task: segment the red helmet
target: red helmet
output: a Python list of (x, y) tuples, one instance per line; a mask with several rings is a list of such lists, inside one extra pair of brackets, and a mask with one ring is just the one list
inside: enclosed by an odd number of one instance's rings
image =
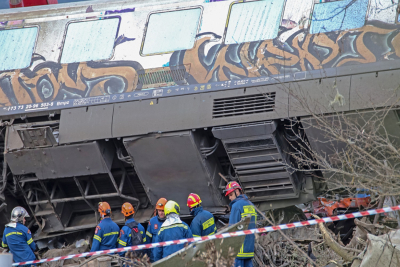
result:
[(191, 193), (188, 197), (187, 202), (187, 206), (190, 208), (192, 208), (202, 203), (201, 199), (200, 198), (197, 194)]
[(232, 192), (237, 189), (243, 190), (242, 189), (241, 187), (237, 182), (233, 181), (232, 181), (230, 182), (226, 185), (226, 187), (224, 191), (222, 191), (226, 194), (224, 195), (227, 196)]

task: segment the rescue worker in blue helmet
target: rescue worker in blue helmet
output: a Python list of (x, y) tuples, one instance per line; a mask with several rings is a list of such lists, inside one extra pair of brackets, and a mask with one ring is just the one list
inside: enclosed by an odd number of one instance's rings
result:
[[(154, 217), (151, 218), (148, 224), (146, 234), (146, 244), (156, 242), (156, 239), (160, 229), (161, 229), (162, 224), (165, 222), (166, 218), (164, 211), (165, 205), (167, 203), (167, 199), (164, 198), (160, 198), (157, 202), (156, 204)], [(156, 248), (153, 248), (149, 250), (150, 262), (154, 262), (155, 260), (155, 256), (154, 258)]]
[(106, 250), (116, 248), (118, 238), (119, 234), (119, 226), (110, 218), (111, 214), (111, 208), (108, 202), (100, 202), (98, 205), (98, 210), (102, 218), (102, 219), (98, 226), (96, 227), (95, 232), (93, 239), (92, 245), (91, 252), (102, 250)]
[[(133, 207), (131, 203), (126, 202), (122, 205), (121, 212), (125, 218), (125, 225), (121, 228), (119, 237), (118, 242), (118, 248), (133, 246), (141, 244), (146, 242), (146, 235), (144, 234), (145, 230), (143, 226), (139, 223), (134, 220), (133, 215), (135, 212)], [(119, 256), (125, 256), (125, 252), (121, 252)], [(138, 253), (142, 253), (139, 250)]]
[(215, 223), (214, 216), (208, 211), (204, 210), (201, 204), (202, 202), (198, 194), (190, 193), (187, 200), (187, 205), (190, 210), (190, 214), (194, 216), (194, 218), (190, 224), (190, 228), (194, 237), (198, 237), (211, 235), (215, 234), (217, 229)]
[[(186, 223), (181, 221), (179, 216), (180, 212), (179, 204), (171, 200), (166, 203), (164, 211), (166, 216), (166, 221), (163, 223), (156, 239), (156, 242), (163, 242), (168, 241), (189, 238), (193, 238), (192, 233), (189, 227)], [(155, 248), (155, 262), (170, 255), (184, 247), (184, 244), (178, 244), (169, 246)]]
[[(240, 185), (234, 181), (230, 181), (226, 186), (224, 191), (225, 195), (229, 197), (230, 201), (231, 212), (230, 213), (229, 224), (232, 225), (240, 221), (243, 217), (251, 216), (251, 220), (248, 229), (255, 229), (255, 223), (257, 219), (257, 214), (253, 203), (249, 201), (246, 195), (242, 194), (242, 189)], [(250, 235), (246, 235), (244, 242), (235, 260), (235, 267), (253, 267), (252, 260), (254, 256), (254, 246), (255, 238), (254, 234)]]
[[(13, 209), (11, 213), (11, 222), (5, 225), (5, 229), (3, 234), (2, 243), (2, 248), (9, 248), (10, 252), (12, 253), (14, 262), (23, 262), (36, 260), (36, 257), (34, 253), (36, 249), (36, 245), (32, 238), (30, 230), (25, 226), (24, 227), (26, 217), (30, 217), (27, 211), (22, 207), (17, 206)], [(30, 265), (22, 265), (25, 266), (32, 266)]]

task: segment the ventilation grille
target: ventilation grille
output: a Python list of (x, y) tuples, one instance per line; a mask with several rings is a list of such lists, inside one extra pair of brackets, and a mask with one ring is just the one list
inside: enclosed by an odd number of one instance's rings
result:
[(138, 71), (138, 85), (142, 87), (143, 89), (150, 88), (169, 86), (188, 84), (187, 83), (185, 78), (188, 71), (186, 66), (179, 66), (172, 68), (174, 69), (168, 68), (161, 68), (141, 70)]
[(267, 138), (257, 140), (232, 142), (224, 144), (230, 158), (233, 166), (242, 184), (244, 190), (252, 201), (263, 201), (271, 199), (279, 199), (296, 197), (296, 190), (288, 172), (286, 170), (283, 158), (272, 138)]
[(219, 99), (214, 99), (213, 112), (213, 118), (218, 118), (236, 116), (246, 115), (260, 113), (265, 113), (274, 111), (275, 107), (275, 99), (276, 95), (275, 91), (270, 93), (260, 94), (244, 96), (227, 98)]

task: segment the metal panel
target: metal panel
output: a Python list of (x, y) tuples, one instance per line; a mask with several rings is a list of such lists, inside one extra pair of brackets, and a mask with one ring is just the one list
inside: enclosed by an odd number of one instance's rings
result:
[(36, 40), (38, 29), (37, 27), (17, 29), (5, 30), (0, 30), (0, 45), (1, 49), (0, 58), (0, 71), (16, 69), (21, 69), (29, 66), (31, 59)]
[(234, 44), (262, 40), (273, 39), (278, 35), (278, 31), (281, 20), (285, 0), (268, 0), (264, 1), (254, 1), (242, 3), (236, 3), (232, 5), (228, 19), (229, 19), (225, 42), (227, 44)]
[(398, 91), (400, 84), (398, 77), (400, 76), (400, 70), (395, 70), (391, 71), (387, 71), (372, 73), (363, 74), (357, 75), (353, 75), (351, 80), (350, 101), (350, 109), (366, 109), (374, 107), (384, 106), (388, 106), (396, 103), (399, 95)]
[(24, 148), (28, 148), (47, 147), (57, 145), (57, 142), (53, 134), (51, 127), (47, 126), (43, 127), (29, 128), (22, 129), (18, 129), (17, 131), (20, 137), (24, 144)]
[[(118, 137), (140, 135), (155, 132), (162, 132), (201, 128), (206, 127), (265, 120), (277, 118), (287, 117), (288, 113), (288, 96), (284, 91), (279, 89), (279, 86), (272, 85), (270, 86), (264, 86), (233, 90), (229, 90), (222, 92), (205, 93), (196, 95), (189, 95), (131, 102), (115, 104), (112, 132), (114, 137)], [(270, 92), (276, 92), (276, 101), (275, 108), (273, 112), (246, 115), (213, 119), (212, 113), (214, 99), (257, 94), (263, 94)]]
[(200, 195), (203, 201), (203, 206), (208, 207), (220, 206), (224, 203), (221, 196), (221, 191), (217, 187), (219, 184), (218, 169), (208, 170), (207, 165), (205, 163), (206, 159), (202, 158), (196, 143), (196, 132), (187, 131), (172, 133), (151, 135), (124, 139), (124, 144), (134, 163), (137, 174), (145, 188), (152, 203), (155, 204), (159, 198), (164, 197), (178, 202), (182, 208), (181, 213), (188, 214), (189, 210), (185, 208), (188, 195), (193, 192), (195, 192)]
[(116, 18), (110, 19), (79, 22), (69, 24), (66, 35), (61, 58), (61, 63), (70, 63), (86, 61), (109, 59), (112, 55), (114, 46), (114, 41), (116, 37), (120, 19)]
[(90, 175), (102, 173), (107, 173), (111, 166), (114, 153), (114, 147), (111, 143), (103, 142), (92, 142), (89, 143), (65, 146), (61, 146), (48, 148), (28, 149), (10, 152), (5, 154), (7, 161), (11, 170), (14, 175), (21, 175), (29, 173), (34, 173), (41, 178), (49, 178), (70, 177), (84, 175)]
[(289, 91), (291, 95), (289, 102), (289, 117), (307, 115), (311, 112), (320, 113), (330, 113), (336, 111), (346, 111), (350, 109), (350, 86), (351, 76), (343, 76), (336, 78), (317, 79), (313, 80), (293, 83), (287, 86), (285, 90)]
[[(243, 243), (246, 236), (238, 236), (224, 239), (212, 240), (207, 240), (193, 243), (186, 247), (170, 255), (169, 256), (154, 263), (152, 266), (157, 267), (182, 266), (199, 267), (203, 267), (209, 266), (205, 260), (201, 261), (199, 259), (199, 255), (209, 252), (210, 244), (211, 242), (215, 247), (215, 251), (219, 256), (220, 260), (223, 256), (223, 258), (227, 259), (230, 251), (232, 255), (237, 255)], [(246, 217), (241, 221), (221, 231), (218, 231), (217, 234), (227, 233), (231, 232), (247, 230), (250, 222), (250, 218)]]
[(63, 110), (61, 111), (60, 128), (59, 140), (60, 144), (79, 142), (89, 140), (94, 140), (111, 138), (112, 136), (111, 128), (114, 105), (102, 105), (100, 106), (94, 106), (71, 109)]

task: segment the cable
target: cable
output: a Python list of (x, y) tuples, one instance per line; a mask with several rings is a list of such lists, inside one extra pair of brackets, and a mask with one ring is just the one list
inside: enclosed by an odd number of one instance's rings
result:
[(210, 151), (206, 150), (208, 151), (201, 151), (202, 153), (206, 158), (213, 154), (218, 148), (220, 143), (220, 140), (218, 139), (216, 139), (216, 141), (213, 147), (212, 146), (212, 150)]

